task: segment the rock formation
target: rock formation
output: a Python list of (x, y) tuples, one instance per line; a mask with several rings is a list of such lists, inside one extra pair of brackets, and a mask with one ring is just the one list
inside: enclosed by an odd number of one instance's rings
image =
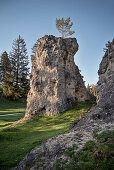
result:
[(108, 44), (108, 49), (106, 51), (100, 64), (99, 71), (98, 69), (99, 78), (97, 90), (97, 106), (94, 114), (93, 117), (97, 119), (103, 119), (107, 121), (112, 121), (113, 118), (114, 120), (114, 38), (112, 42)]
[(76, 123), (72, 129), (67, 133), (54, 137), (50, 139), (43, 143), (41, 147), (37, 147), (32, 150), (19, 164), (16, 168), (13, 168), (13, 170), (23, 170), (27, 169), (32, 170), (39, 170), (43, 169), (48, 170), (53, 169), (55, 163), (58, 158), (62, 161), (63, 164), (69, 161), (69, 159), (65, 154), (65, 150), (70, 147), (72, 147), (74, 143), (75, 145), (79, 147), (75, 149), (75, 153), (76, 152), (81, 148), (83, 147), (85, 143), (89, 140), (93, 140), (93, 130), (97, 130), (99, 132), (98, 133), (105, 130), (110, 130), (114, 129), (114, 40), (113, 40), (105, 54), (101, 62), (100, 67), (98, 72), (99, 74), (98, 89), (97, 91), (98, 95), (97, 106), (91, 109), (91, 111), (86, 114), (86, 116)]
[(31, 86), (31, 88), (28, 94), (27, 100), (27, 104), (26, 117), (40, 114), (55, 115), (64, 111), (71, 107), (73, 103), (77, 100), (80, 101), (84, 101), (89, 99), (89, 95), (85, 87), (84, 82), (80, 73), (78, 66), (75, 65), (74, 60), (74, 56), (75, 54), (78, 50), (78, 46), (77, 42), (75, 38), (58, 38), (51, 35), (47, 35), (38, 40), (35, 50), (35, 56), (32, 56), (31, 61), (32, 59), (32, 70), (30, 78)]

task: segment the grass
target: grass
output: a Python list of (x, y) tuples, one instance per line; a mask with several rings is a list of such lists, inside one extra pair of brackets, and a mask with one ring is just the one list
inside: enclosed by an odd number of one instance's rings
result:
[[(1, 124), (0, 131), (0, 169), (2, 170), (6, 170), (12, 167), (17, 165), (17, 164), (30, 150), (36, 146), (40, 146), (43, 142), (49, 138), (63, 133), (67, 131), (68, 131), (70, 123), (77, 119), (78, 119), (80, 114), (84, 114), (91, 108), (92, 104), (89, 102), (78, 102), (80, 103), (76, 103), (72, 109), (66, 112), (55, 117), (54, 116), (50, 117), (46, 116), (42, 116), (35, 118), (35, 119), (24, 124), (20, 124), (14, 127), (9, 125), (17, 119), (20, 117), (11, 116), (5, 117)], [(7, 103), (8, 108), (11, 109), (11, 106), (9, 107)], [(12, 106), (14, 110), (14, 105), (12, 105)], [(20, 116), (21, 118), (21, 115), (17, 115)]]
[[(25, 100), (21, 101), (12, 101), (8, 100), (3, 97), (2, 96), (1, 90), (2, 90), (0, 86), (0, 95), (1, 93), (0, 100), (0, 127), (4, 127), (10, 124), (11, 124), (16, 121), (22, 118), (23, 116), (24, 118), (24, 115), (26, 107), (26, 102)], [(9, 115), (12, 114), (16, 114), (14, 113), (19, 113), (21, 114), (13, 115)]]
[(11, 101), (6, 99), (2, 97), (0, 97), (0, 115), (10, 114), (15, 113), (20, 113), (25, 112), (26, 105), (26, 101)]
[(62, 162), (59, 160), (58, 159), (56, 163), (54, 169), (57, 170), (78, 170), (110, 170), (114, 169), (114, 130), (112, 131), (105, 131), (99, 134), (94, 135), (95, 141), (88, 141), (81, 150), (79, 150), (75, 155), (74, 149), (75, 149), (74, 145), (72, 148), (68, 148), (65, 153), (70, 159), (70, 161), (68, 162)]

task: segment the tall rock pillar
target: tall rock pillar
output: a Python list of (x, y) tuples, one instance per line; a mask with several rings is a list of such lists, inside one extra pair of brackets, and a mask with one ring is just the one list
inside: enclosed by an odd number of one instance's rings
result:
[(25, 117), (26, 116), (31, 116), (41, 114), (52, 115), (56, 115), (63, 112), (72, 106), (72, 104), (78, 100), (79, 101), (84, 101), (90, 99), (87, 97), (89, 97), (86, 90), (83, 79), (79, 71), (78, 66), (75, 65), (74, 60), (74, 56), (77, 51), (78, 51), (78, 47), (77, 40), (74, 38), (65, 38), (65, 39), (58, 37), (58, 38), (51, 35), (47, 35), (37, 41), (37, 44), (35, 52), (35, 56), (32, 56), (31, 61), (32, 59), (32, 70), (30, 78), (31, 86), (31, 88), (28, 94), (27, 101), (27, 108)]

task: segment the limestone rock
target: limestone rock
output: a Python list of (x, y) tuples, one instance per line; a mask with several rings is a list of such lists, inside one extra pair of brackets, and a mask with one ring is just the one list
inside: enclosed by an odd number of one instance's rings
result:
[(58, 37), (58, 38), (51, 35), (47, 35), (38, 40), (36, 47), (35, 56), (32, 56), (31, 61), (32, 59), (32, 65), (31, 80), (31, 88), (28, 94), (27, 100), (27, 104), (26, 117), (41, 114), (52, 115), (56, 115), (70, 108), (75, 101), (83, 101), (88, 100), (90, 96), (88, 94), (84, 84), (83, 78), (80, 73), (78, 66), (75, 65), (74, 60), (74, 56), (75, 54), (78, 50), (78, 46), (77, 42), (75, 38), (68, 38), (62, 39), (64, 38)]
[(114, 119), (114, 38), (113, 40), (109, 45), (108, 49), (106, 51), (100, 64), (99, 71), (98, 69), (99, 79), (97, 89), (97, 106), (94, 116), (96, 118), (102, 119), (100, 118), (106, 119), (106, 122), (109, 119)]

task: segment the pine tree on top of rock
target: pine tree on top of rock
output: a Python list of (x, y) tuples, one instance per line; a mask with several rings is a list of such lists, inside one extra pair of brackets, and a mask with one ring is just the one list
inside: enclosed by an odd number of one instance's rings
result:
[(73, 24), (73, 22), (70, 23), (70, 17), (66, 18), (66, 21), (62, 16), (62, 19), (56, 19), (56, 27), (60, 33), (61, 33), (63, 38), (71, 35), (75, 33), (75, 31), (72, 31), (70, 30)]

